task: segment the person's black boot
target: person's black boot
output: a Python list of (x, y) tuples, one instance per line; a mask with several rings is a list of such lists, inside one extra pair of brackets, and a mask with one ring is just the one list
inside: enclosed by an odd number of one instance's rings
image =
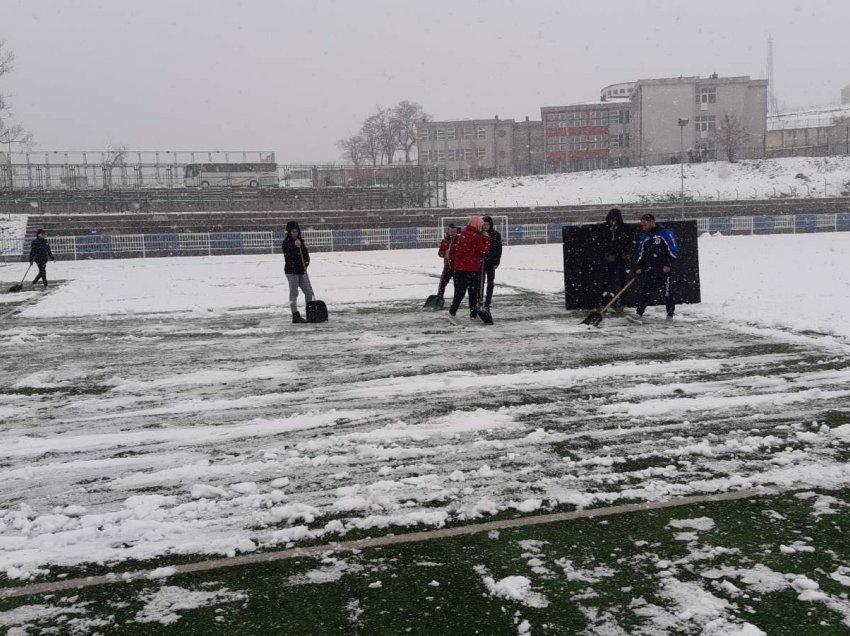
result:
[(307, 321), (303, 318), (301, 316), (299, 312), (295, 311), (292, 315), (292, 322), (295, 323), (306, 323)]

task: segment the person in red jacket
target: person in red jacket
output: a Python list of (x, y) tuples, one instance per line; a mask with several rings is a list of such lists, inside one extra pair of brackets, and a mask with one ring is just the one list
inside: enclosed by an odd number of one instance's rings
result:
[(458, 239), (458, 233), (455, 224), (449, 224), (447, 234), (442, 240), (439, 247), (438, 256), (444, 260), (444, 266), (438, 290), (438, 298), (442, 301), (447, 283), (452, 279), (454, 271), (453, 264), (454, 254)]
[(489, 235), (482, 230), (484, 222), (481, 216), (471, 216), (466, 227), (459, 236), (455, 250), (453, 263), (454, 271), (453, 281), (454, 285), (454, 297), (449, 312), (449, 320), (457, 325), (456, 314), (465, 294), (469, 292), (470, 319), (475, 319), (477, 315), (476, 306), (478, 299), (483, 258), (488, 254), (490, 243)]

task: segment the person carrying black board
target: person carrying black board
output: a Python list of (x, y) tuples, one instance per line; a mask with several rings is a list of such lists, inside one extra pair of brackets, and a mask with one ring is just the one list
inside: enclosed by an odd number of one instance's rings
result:
[[(630, 265), (630, 260), (635, 249), (635, 238), (631, 229), (624, 224), (621, 211), (617, 208), (612, 208), (608, 213), (605, 220), (606, 228), (603, 249), (605, 288), (597, 310), (601, 311), (624, 286), (627, 281)], [(611, 309), (616, 313), (622, 313), (623, 307), (619, 299), (612, 304)]]
[(645, 214), (639, 219), (643, 232), (638, 241), (635, 270), (638, 277), (638, 298), (636, 312), (638, 317), (642, 316), (655, 290), (661, 289), (664, 299), (668, 322), (674, 318), (675, 306), (671, 292), (671, 281), (674, 267), (678, 254), (678, 245), (674, 234), (670, 229), (656, 224), (655, 217), (651, 214)]

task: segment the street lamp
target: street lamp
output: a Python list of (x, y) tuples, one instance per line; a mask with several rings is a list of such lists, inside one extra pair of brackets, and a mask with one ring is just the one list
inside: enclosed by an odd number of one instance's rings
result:
[(677, 122), (680, 129), (680, 160), (681, 182), (681, 218), (685, 219), (684, 206), (684, 141), (683, 143), (684, 128), (689, 122), (689, 118), (683, 118), (679, 117)]

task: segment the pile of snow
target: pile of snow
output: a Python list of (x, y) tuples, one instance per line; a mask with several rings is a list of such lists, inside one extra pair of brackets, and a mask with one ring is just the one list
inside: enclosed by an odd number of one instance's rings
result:
[(25, 237), (28, 215), (11, 214), (0, 215), (0, 255), (7, 256), (15, 255), (20, 253), (20, 246), (18, 241)]

